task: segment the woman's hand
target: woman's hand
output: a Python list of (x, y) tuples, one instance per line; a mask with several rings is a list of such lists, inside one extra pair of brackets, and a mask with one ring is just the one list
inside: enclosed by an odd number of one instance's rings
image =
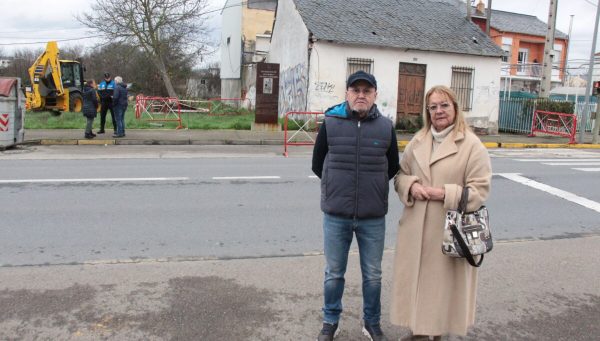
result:
[(442, 188), (428, 187), (424, 187), (427, 192), (429, 196), (430, 200), (444, 201), (445, 197), (445, 190), (442, 186)]
[(428, 186), (424, 186), (416, 182), (410, 187), (410, 194), (417, 200), (432, 200), (443, 201), (445, 197), (445, 188), (437, 188)]
[(411, 185), (410, 192), (410, 194), (417, 200), (429, 200), (429, 194), (426, 189), (426, 187), (422, 185), (417, 182), (416, 182)]

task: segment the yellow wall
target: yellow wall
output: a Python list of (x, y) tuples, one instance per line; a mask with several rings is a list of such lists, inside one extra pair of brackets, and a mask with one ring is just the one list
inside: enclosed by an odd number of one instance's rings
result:
[(263, 10), (249, 9), (244, 5), (242, 15), (242, 34), (243, 38), (247, 41), (255, 41), (257, 34), (263, 34), (267, 31), (271, 31), (273, 26), (273, 22), (275, 11)]

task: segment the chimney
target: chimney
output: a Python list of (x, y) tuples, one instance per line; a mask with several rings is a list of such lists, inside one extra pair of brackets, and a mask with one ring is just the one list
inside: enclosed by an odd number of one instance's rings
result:
[(479, 15), (485, 15), (485, 3), (484, 5), (483, 0), (479, 0), (478, 4), (476, 6), (476, 13)]

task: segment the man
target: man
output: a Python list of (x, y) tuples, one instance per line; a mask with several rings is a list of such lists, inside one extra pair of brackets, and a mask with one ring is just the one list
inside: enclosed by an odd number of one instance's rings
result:
[(327, 110), (315, 143), (311, 170), (321, 179), (321, 209), (324, 213), (323, 226), (326, 264), (324, 286), (323, 326), (317, 341), (333, 340), (339, 331), (338, 324), (342, 309), (342, 299), (349, 248), (355, 234), (358, 243), (362, 277), (363, 309), (363, 333), (373, 341), (387, 340), (380, 327), (381, 261), (383, 255), (389, 181), (400, 170), (396, 136), (392, 122), (381, 114), (374, 103), (377, 97), (377, 84), (374, 76), (363, 71), (359, 71), (349, 76), (346, 86), (346, 101)]
[(117, 131), (117, 126), (115, 120), (115, 116), (113, 110), (112, 101), (112, 97), (115, 85), (114, 81), (111, 78), (110, 73), (106, 72), (104, 75), (104, 80), (100, 82), (98, 86), (98, 90), (100, 97), (101, 101), (100, 122), (100, 130), (96, 133), (101, 134), (105, 133), (105, 127), (107, 111), (110, 110), (111, 117), (115, 135)]
[(116, 130), (113, 136), (115, 138), (120, 138), (125, 137), (125, 128), (124, 117), (128, 104), (128, 94), (127, 85), (123, 82), (122, 77), (118, 76), (114, 79), (115, 85), (112, 97), (113, 103), (113, 108), (115, 112), (116, 124)]

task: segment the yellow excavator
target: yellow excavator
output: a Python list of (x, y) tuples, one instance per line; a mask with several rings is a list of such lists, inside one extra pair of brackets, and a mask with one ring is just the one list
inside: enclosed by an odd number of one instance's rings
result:
[(81, 112), (83, 104), (82, 93), (84, 81), (83, 68), (79, 61), (65, 60), (59, 60), (59, 49), (56, 41), (51, 41), (47, 43), (46, 50), (38, 57), (34, 63), (28, 70), (30, 81), (30, 85), (25, 88), (26, 98), (26, 110), (49, 110), (57, 112), (66, 111), (77, 112)]

